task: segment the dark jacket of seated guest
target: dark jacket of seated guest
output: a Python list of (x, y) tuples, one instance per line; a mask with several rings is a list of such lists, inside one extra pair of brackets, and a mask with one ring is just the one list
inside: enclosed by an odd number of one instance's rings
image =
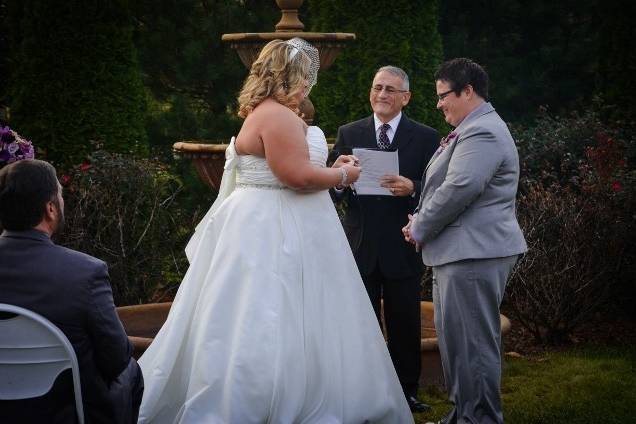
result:
[[(29, 309), (43, 316), (59, 327), (73, 345), (79, 364), (85, 423), (135, 423), (143, 391), (143, 379), (140, 368), (132, 357), (132, 347), (116, 313), (106, 264), (100, 260), (85, 254), (53, 244), (49, 233), (39, 227), (25, 230), (5, 230), (0, 237), (0, 303), (7, 303)], [(71, 372), (67, 369), (57, 380), (51, 391), (42, 397), (25, 400), (0, 401), (0, 423), (75, 423), (75, 410)], [(0, 203), (20, 199), (12, 194), (11, 178), (7, 177), (6, 167), (0, 171)], [(6, 222), (14, 211), (5, 204), (0, 206), (0, 220), (6, 229), (16, 226)], [(63, 202), (60, 189), (57, 202), (63, 218)]]

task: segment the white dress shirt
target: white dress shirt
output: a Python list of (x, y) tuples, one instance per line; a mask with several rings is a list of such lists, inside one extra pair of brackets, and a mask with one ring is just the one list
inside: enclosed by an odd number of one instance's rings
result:
[[(401, 110), (396, 116), (387, 123), (391, 127), (387, 130), (387, 134), (389, 141), (391, 145), (397, 128), (399, 124), (402, 114)], [(379, 139), (380, 131), (381, 127), (384, 123), (379, 119), (374, 112), (373, 118), (374, 116), (374, 121), (376, 133), (376, 144)]]

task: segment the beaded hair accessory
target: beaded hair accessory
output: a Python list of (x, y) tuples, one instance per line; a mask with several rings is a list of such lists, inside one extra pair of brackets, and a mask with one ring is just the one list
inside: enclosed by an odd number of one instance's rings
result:
[(320, 62), (318, 50), (308, 42), (301, 38), (296, 37), (286, 41), (287, 45), (288, 44), (295, 48), (291, 50), (289, 58), (291, 60), (300, 52), (309, 58), (311, 62), (308, 78), (309, 90), (316, 84), (318, 71), (320, 67)]

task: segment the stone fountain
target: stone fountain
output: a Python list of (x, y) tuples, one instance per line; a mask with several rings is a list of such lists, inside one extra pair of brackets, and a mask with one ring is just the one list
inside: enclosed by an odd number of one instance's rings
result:
[[(355, 40), (355, 34), (349, 33), (326, 33), (304, 32), (304, 24), (298, 19), (298, 11), (305, 0), (275, 0), (283, 15), (275, 28), (275, 32), (255, 33), (239, 33), (223, 34), (222, 41), (229, 43), (230, 47), (236, 50), (243, 64), (249, 69), (264, 45), (275, 39), (287, 40), (296, 37), (303, 38), (317, 48), (320, 56), (320, 69), (324, 70), (331, 66), (342, 49), (349, 43)], [(224, 155), (227, 144), (209, 144), (185, 141), (174, 143), (173, 149), (178, 156), (191, 159), (201, 179), (214, 190), (218, 190), (223, 171)], [(315, 111), (310, 99), (306, 97), (300, 108), (306, 122), (312, 125)]]
[[(332, 64), (343, 47), (355, 39), (355, 34), (345, 33), (325, 33), (303, 32), (304, 26), (298, 18), (298, 9), (303, 5), (303, 0), (275, 0), (282, 13), (281, 21), (275, 27), (276, 31), (267, 33), (245, 33), (223, 34), (222, 40), (229, 43), (230, 47), (236, 50), (243, 64), (249, 69), (264, 45), (271, 40), (278, 39), (285, 40), (300, 36), (315, 46), (319, 52), (321, 65), (319, 69), (326, 69)], [(151, 343), (153, 338), (167, 317), (172, 303), (166, 303), (128, 306), (116, 308), (135, 349), (135, 356), (139, 357)], [(173, 145), (174, 152), (182, 157), (191, 159), (201, 179), (214, 190), (218, 190), (223, 171), (224, 155), (227, 144), (208, 144), (189, 141), (181, 141)], [(424, 387), (432, 385), (443, 387), (443, 377), (434, 325), (433, 308), (432, 302), (421, 302), (421, 310), (422, 326), (421, 330), (422, 366), (420, 385)], [(313, 122), (314, 108), (308, 98), (300, 107), (309, 125)], [(501, 319), (502, 333), (507, 333), (510, 329), (510, 321), (502, 314)]]

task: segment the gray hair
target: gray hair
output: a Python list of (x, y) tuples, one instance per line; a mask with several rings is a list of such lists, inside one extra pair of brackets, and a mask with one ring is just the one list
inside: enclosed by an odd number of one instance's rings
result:
[(402, 69), (398, 67), (389, 65), (387, 66), (383, 66), (378, 69), (375, 74), (376, 75), (381, 72), (387, 72), (398, 77), (402, 79), (403, 83), (403, 89), (409, 91), (409, 78), (406, 72)]

